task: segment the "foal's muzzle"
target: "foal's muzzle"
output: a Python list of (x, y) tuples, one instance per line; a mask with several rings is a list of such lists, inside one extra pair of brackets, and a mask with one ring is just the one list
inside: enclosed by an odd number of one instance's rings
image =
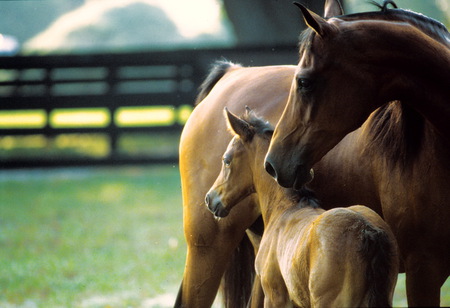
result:
[(214, 216), (218, 218), (222, 218), (228, 216), (229, 212), (229, 210), (225, 208), (219, 195), (213, 190), (213, 191), (208, 192), (205, 197), (205, 203), (208, 209)]

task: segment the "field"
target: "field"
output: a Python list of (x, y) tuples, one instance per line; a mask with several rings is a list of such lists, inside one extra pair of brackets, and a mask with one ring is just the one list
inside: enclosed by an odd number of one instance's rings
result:
[(0, 173), (0, 260), (0, 307), (20, 307), (30, 303), (35, 307), (154, 307), (154, 298), (167, 293), (175, 293), (181, 280), (186, 250), (183, 238), (181, 197), (178, 170), (177, 166), (155, 167), (100, 169), (73, 169), (21, 171), (9, 171)]
[[(171, 307), (180, 282), (184, 264), (186, 248), (182, 230), (182, 212), (178, 166), (143, 166), (135, 167), (0, 171), (0, 307)], [(394, 306), (405, 306), (404, 289), (404, 275), (400, 275)], [(442, 291), (442, 305), (450, 305), (450, 284), (448, 280)]]

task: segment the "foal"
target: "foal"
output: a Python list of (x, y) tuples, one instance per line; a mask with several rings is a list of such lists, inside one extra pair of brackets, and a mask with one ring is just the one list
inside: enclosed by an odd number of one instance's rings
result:
[(223, 164), (221, 172), (206, 196), (206, 204), (216, 217), (225, 217), (235, 204), (251, 194), (256, 193), (266, 228), (255, 261), (255, 267), (265, 295), (264, 307), (288, 307), (293, 306), (310, 307), (343, 307), (391, 306), (398, 272), (398, 254), (396, 241), (388, 225), (372, 210), (364, 206), (352, 206), (348, 208), (337, 208), (327, 211), (321, 209), (309, 190), (304, 189), (300, 192), (280, 187), (264, 170), (263, 163), (273, 130), (272, 126), (247, 108), (247, 112), (241, 119), (226, 110), (225, 114), (230, 128), (234, 135), (223, 157)]

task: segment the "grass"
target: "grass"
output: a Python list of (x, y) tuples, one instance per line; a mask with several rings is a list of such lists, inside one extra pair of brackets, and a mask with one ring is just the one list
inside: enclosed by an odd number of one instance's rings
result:
[(8, 172), (0, 175), (0, 271), (0, 306), (19, 306), (30, 301), (40, 307), (107, 307), (140, 306), (143, 300), (168, 292), (175, 292), (180, 282), (184, 264), (185, 248), (182, 230), (182, 212), (178, 171), (177, 167), (146, 167), (139, 168), (95, 169), (44, 171), (34, 171), (30, 174), (23, 172)]
[[(110, 137), (105, 134), (99, 133), (94, 133), (84, 134), (80, 133), (78, 134), (63, 134), (48, 138), (42, 135), (14, 136), (10, 136), (0, 137), (0, 160), (7, 162), (11, 160), (49, 158), (63, 158), (67, 159), (88, 158), (104, 158), (109, 155), (111, 150), (110, 143)], [(178, 152), (178, 146), (180, 137), (179, 133), (166, 132), (162, 132), (157, 134), (141, 133), (122, 133), (119, 137), (117, 143), (117, 154), (123, 157), (153, 157), (176, 156)]]
[[(186, 248), (182, 230), (182, 211), (179, 175), (177, 166), (145, 166), (137, 167), (0, 171), (0, 307), (170, 307), (181, 280), (184, 264)], [(404, 275), (400, 275), (394, 302), (394, 306), (406, 306)], [(450, 306), (450, 279), (441, 291), (442, 298), (441, 305)]]

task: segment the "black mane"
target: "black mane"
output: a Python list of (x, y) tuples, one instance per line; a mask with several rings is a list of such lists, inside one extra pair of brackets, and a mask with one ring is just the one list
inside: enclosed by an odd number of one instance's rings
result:
[(255, 112), (246, 107), (246, 112), (241, 117), (241, 119), (247, 122), (252, 128), (254, 133), (263, 137), (268, 136), (267, 132), (272, 132), (274, 131), (274, 127), (266, 120), (262, 117), (258, 116)]
[[(434, 39), (437, 40), (446, 45), (450, 45), (450, 34), (444, 24), (428, 16), (409, 10), (397, 8), (397, 6), (393, 0), (385, 0), (382, 5), (377, 3), (374, 0), (372, 3), (381, 10), (379, 11), (374, 11), (350, 14), (332, 17), (330, 18), (338, 18), (346, 21), (369, 20), (381, 20), (397, 22), (406, 22), (416, 27)], [(300, 55), (306, 50), (308, 50), (316, 33), (312, 29), (308, 28), (301, 33), (300, 38), (299, 47)], [(390, 3), (394, 7), (391, 9), (387, 8)]]
[(402, 167), (408, 166), (417, 155), (422, 147), (425, 130), (425, 118), (411, 107), (399, 101), (393, 101), (377, 109), (371, 116), (367, 124), (368, 128), (369, 143), (367, 149), (377, 149), (377, 151), (381, 151), (386, 158), (388, 163), (398, 165)]
[(199, 93), (195, 101), (194, 105), (196, 106), (205, 98), (220, 79), (227, 73), (230, 68), (235, 67), (241, 66), (225, 60), (218, 60), (213, 64), (208, 76), (199, 87)]
[[(382, 20), (398, 22), (406, 22), (418, 28), (431, 37), (442, 42), (447, 45), (450, 43), (450, 35), (444, 24), (428, 16), (409, 10), (397, 8), (397, 7), (393, 1), (384, 1), (383, 5), (373, 2), (381, 11), (366, 12), (337, 16), (337, 18), (347, 21), (370, 19)], [(390, 9), (386, 6), (390, 4), (394, 5), (394, 8)]]

